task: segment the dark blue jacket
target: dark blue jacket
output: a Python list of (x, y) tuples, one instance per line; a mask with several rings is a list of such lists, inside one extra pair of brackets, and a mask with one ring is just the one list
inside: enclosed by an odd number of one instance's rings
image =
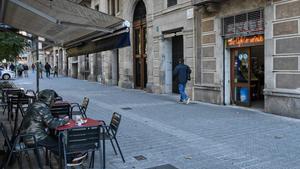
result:
[(178, 64), (175, 68), (173, 72), (173, 76), (175, 77), (176, 76), (178, 77), (179, 83), (184, 84), (186, 84), (188, 79), (188, 76), (191, 72), (190, 68), (188, 68), (190, 67), (184, 64)]

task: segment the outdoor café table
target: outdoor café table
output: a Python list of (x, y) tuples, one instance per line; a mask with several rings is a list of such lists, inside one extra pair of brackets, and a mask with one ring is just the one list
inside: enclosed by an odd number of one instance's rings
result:
[[(80, 126), (76, 124), (75, 120), (71, 119), (69, 121), (66, 125), (60, 126), (55, 129), (59, 134), (58, 135), (61, 133), (64, 134), (64, 131), (70, 130), (71, 129), (87, 127), (95, 127), (100, 126), (100, 127), (104, 125), (103, 121), (99, 120), (97, 120), (90, 118), (85, 118), (82, 120), (87, 120), (86, 123), (81, 124)], [(105, 169), (105, 139), (102, 139), (102, 155), (103, 165), (103, 169)], [(59, 159), (59, 167), (62, 168), (62, 158), (61, 147), (62, 141), (60, 137), (58, 137), (59, 139)], [(105, 130), (103, 127), (102, 135), (103, 133), (102, 138), (104, 138)]]
[(69, 102), (67, 101), (60, 101), (62, 100), (58, 101), (54, 102), (55, 103), (51, 106), (50, 110), (53, 116), (57, 117), (62, 116), (69, 116), (71, 119), (70, 114), (70, 106), (71, 106)]

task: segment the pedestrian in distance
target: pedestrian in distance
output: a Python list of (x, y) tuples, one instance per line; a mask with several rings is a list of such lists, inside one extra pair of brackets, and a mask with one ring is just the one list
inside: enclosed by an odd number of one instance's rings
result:
[(17, 67), (17, 72), (19, 77), (22, 77), (23, 75), (23, 73), (24, 69), (22, 64), (18, 64)]
[(32, 69), (32, 73), (34, 73), (35, 69), (35, 65), (36, 64), (32, 63), (31, 68)]
[(54, 66), (54, 72), (53, 77), (56, 77), (54, 76), (58, 77), (58, 67), (56, 66)]
[(8, 65), (7, 63), (4, 63), (4, 67), (7, 71)]
[(50, 74), (51, 68), (50, 64), (47, 62), (46, 61), (45, 67), (46, 77), (49, 78), (50, 78)]
[(175, 68), (173, 72), (173, 77), (177, 77), (178, 81), (179, 81), (178, 88), (180, 94), (180, 98), (179, 102), (189, 104), (190, 100), (190, 99), (186, 93), (185, 94), (185, 89), (187, 81), (191, 79), (190, 76), (191, 70), (189, 66), (184, 64), (184, 63), (183, 59), (179, 59), (179, 63)]
[(11, 71), (15, 71), (15, 66), (12, 62), (9, 67), (9, 68)]
[(24, 73), (24, 77), (27, 78), (28, 78), (28, 72), (29, 68), (27, 64), (25, 64), (23, 65)]
[(39, 65), (38, 69), (39, 67), (39, 72), (37, 73), (40, 73), (40, 78), (43, 79), (43, 71), (44, 67), (42, 63), (41, 62), (38, 63)]

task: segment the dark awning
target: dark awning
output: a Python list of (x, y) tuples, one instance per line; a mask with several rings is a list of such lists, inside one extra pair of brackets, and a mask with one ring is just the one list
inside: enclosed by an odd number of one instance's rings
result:
[(75, 43), (83, 38), (88, 38), (97, 34), (97, 37), (106, 35), (127, 27), (124, 20), (92, 9), (88, 8), (67, 0), (0, 0), (0, 22), (11, 26), (18, 29), (47, 39), (53, 41), (55, 45), (65, 46), (67, 44)]
[(129, 30), (127, 27), (125, 30), (121, 30), (105, 36), (100, 36), (88, 41), (81, 42), (76, 44), (76, 46), (66, 48), (66, 51), (69, 57), (74, 56), (83, 55), (91, 53), (95, 53), (108, 50), (120, 48), (128, 46), (130, 46), (130, 39)]

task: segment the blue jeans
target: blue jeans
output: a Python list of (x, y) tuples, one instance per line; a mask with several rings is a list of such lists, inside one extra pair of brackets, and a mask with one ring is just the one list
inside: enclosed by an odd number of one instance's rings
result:
[(179, 83), (178, 86), (179, 91), (180, 95), (180, 101), (185, 101), (189, 98), (188, 97), (185, 92), (185, 88), (186, 84), (183, 84)]

